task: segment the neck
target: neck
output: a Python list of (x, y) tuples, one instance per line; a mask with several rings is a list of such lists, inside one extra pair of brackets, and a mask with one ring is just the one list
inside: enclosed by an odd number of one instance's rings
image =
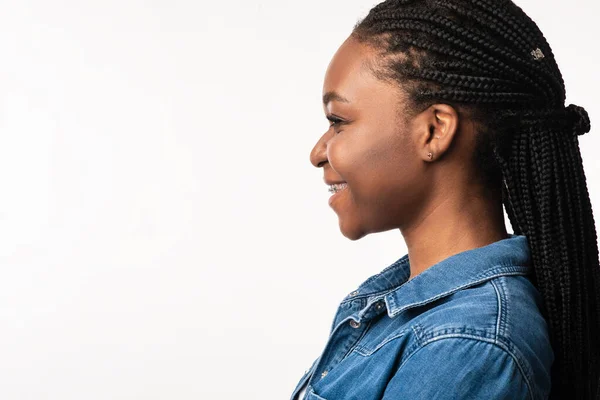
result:
[(492, 196), (481, 191), (464, 196), (464, 192), (455, 189), (452, 193), (461, 193), (463, 197), (440, 196), (421, 212), (422, 217), (417, 218), (408, 228), (400, 229), (407, 246), (411, 272), (410, 279), (444, 259), (460, 252), (484, 246), (508, 237), (505, 225), (501, 196)]

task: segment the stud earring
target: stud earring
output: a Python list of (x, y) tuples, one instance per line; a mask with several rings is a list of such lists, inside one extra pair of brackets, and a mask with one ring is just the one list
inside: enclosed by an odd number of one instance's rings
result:
[(432, 160), (433, 156), (433, 155), (430, 151), (428, 154), (429, 159)]

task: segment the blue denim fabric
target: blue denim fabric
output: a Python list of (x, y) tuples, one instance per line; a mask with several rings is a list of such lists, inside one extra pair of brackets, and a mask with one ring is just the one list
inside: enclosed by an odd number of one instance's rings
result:
[(334, 318), (329, 339), (322, 353), (300, 380), (291, 395), (294, 400), (302, 386), (307, 383), (305, 400), (383, 400), (482, 399), (547, 399), (550, 389), (550, 370), (554, 357), (550, 343), (547, 323), (542, 315), (543, 300), (527, 276), (531, 271), (530, 251), (526, 236), (510, 234), (510, 237), (485, 246), (458, 253), (443, 260), (408, 281), (410, 273), (408, 254), (361, 284), (358, 288), (343, 299)]

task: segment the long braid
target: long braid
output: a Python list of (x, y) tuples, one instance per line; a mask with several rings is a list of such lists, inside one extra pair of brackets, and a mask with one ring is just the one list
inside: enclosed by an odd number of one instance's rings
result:
[(387, 0), (375, 6), (366, 17), (356, 24), (352, 36), (380, 50), (382, 62), (372, 67), (377, 76), (394, 79), (407, 90), (415, 110), (439, 101), (469, 110), (480, 127), (474, 160), (481, 171), (483, 182), (493, 188), (501, 182), (502, 200), (515, 233), (527, 236), (531, 250), (534, 273), (531, 278), (544, 300), (542, 312), (548, 322), (555, 359), (552, 369), (552, 387), (550, 398), (596, 399), (600, 392), (600, 274), (597, 234), (580, 153), (578, 136), (590, 130), (589, 116), (583, 108), (574, 105), (564, 106), (566, 96), (563, 78), (549, 45), (534, 21), (510, 0)]

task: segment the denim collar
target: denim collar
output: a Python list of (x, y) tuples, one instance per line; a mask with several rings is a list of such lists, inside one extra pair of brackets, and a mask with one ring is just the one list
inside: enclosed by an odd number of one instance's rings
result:
[(481, 247), (464, 251), (451, 256), (435, 264), (408, 281), (410, 274), (410, 265), (407, 253), (379, 273), (370, 277), (344, 299), (342, 303), (362, 298), (366, 305), (361, 311), (360, 315), (372, 314), (372, 304), (384, 300), (388, 315), (394, 317), (411, 308), (423, 305), (449, 295), (459, 290), (479, 284), (485, 281), (501, 275), (527, 275), (531, 273), (530, 250), (526, 236), (522, 235), (509, 234), (509, 237)]

